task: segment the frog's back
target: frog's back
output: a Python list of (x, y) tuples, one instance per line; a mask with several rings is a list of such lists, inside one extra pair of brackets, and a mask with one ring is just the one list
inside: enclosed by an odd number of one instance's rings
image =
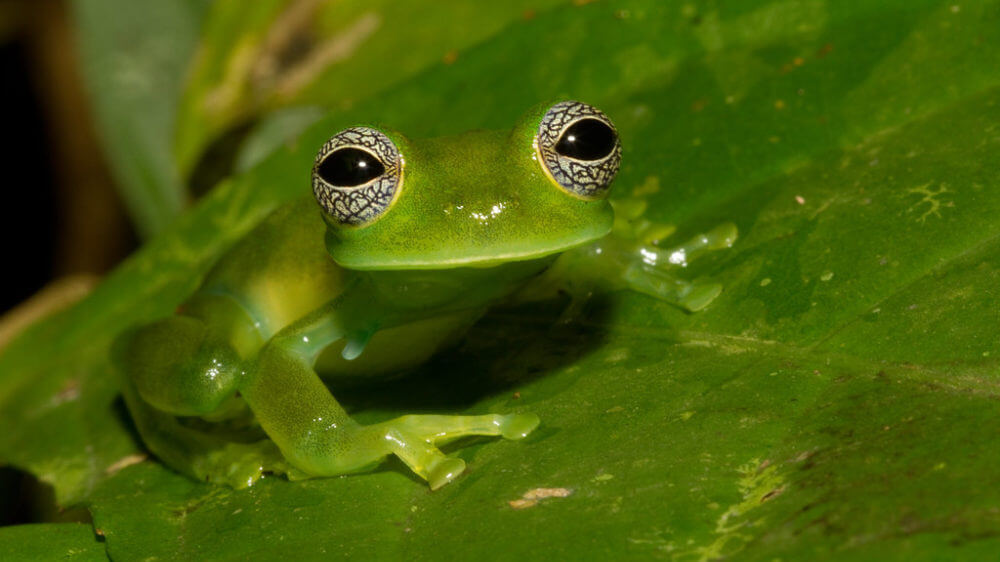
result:
[(346, 272), (329, 257), (324, 244), (325, 225), (313, 199), (304, 196), (277, 209), (269, 215), (252, 231), (221, 257), (206, 277), (195, 296), (214, 294), (228, 295), (237, 300), (257, 324), (262, 336), (266, 339), (285, 326), (337, 296), (342, 289)]

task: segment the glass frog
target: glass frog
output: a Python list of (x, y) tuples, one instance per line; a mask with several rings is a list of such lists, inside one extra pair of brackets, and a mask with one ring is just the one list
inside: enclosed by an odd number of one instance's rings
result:
[(664, 229), (641, 221), (641, 201), (616, 216), (607, 196), (621, 159), (621, 146), (615, 126), (601, 111), (581, 102), (567, 101), (532, 109), (509, 131), (475, 131), (444, 138), (412, 140), (394, 131), (369, 127), (351, 127), (332, 136), (320, 149), (312, 170), (312, 195), (278, 209), (219, 259), (193, 295), (171, 317), (131, 330), (119, 340), (115, 353), (122, 370), (124, 399), (148, 448), (166, 464), (197, 479), (243, 487), (252, 484), (265, 473), (285, 474), (292, 479), (348, 474), (368, 470), (394, 454), (435, 490), (465, 471), (464, 460), (444, 455), (437, 447), (463, 436), (486, 435), (521, 440), (540, 423), (532, 413), (473, 415), (408, 415), (373, 425), (359, 425), (343, 410), (325, 383), (392, 373), (417, 365), (457, 341), (490, 305), (517, 292), (570, 251), (562, 269), (591, 269), (631, 287), (690, 309), (701, 308), (718, 293), (717, 285), (696, 286), (673, 278), (666, 270), (677, 262), (672, 257), (731, 245), (736, 233), (730, 225), (672, 250), (659, 250), (654, 243)]

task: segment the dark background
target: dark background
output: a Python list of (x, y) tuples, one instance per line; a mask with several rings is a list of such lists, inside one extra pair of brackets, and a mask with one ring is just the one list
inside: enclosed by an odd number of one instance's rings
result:
[(100, 275), (112, 267), (137, 244), (115, 192), (92, 125), (86, 93), (79, 76), (69, 7), (61, 0), (0, 0), (0, 71), (3, 75), (2, 102), (5, 126), (4, 143), (4, 195), (0, 209), (0, 236), (3, 241), (3, 278), (0, 313), (6, 313), (58, 277)]
[[(79, 72), (68, 6), (61, 0), (0, 0), (0, 72), (3, 76), (0, 96), (3, 118), (3, 197), (0, 203), (0, 237), (3, 256), (0, 298), (0, 345), (36, 316), (42, 316), (69, 293), (70, 300), (77, 297), (139, 244), (120, 203), (91, 122), (89, 105)], [(79, 510), (63, 511), (56, 506), (51, 488), (15, 468), (0, 466), (0, 525), (45, 521), (85, 520), (89, 515)], [(67, 282), (49, 292), (64, 294), (55, 300), (27, 302), (45, 287), (60, 279)], [(71, 291), (64, 290), (67, 285), (75, 285)]]

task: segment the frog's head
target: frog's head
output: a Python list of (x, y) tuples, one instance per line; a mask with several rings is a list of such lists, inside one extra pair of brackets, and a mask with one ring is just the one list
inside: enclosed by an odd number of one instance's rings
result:
[(579, 102), (566, 101), (530, 110), (511, 131), (474, 131), (451, 137), (412, 141), (393, 131), (359, 126), (336, 133), (319, 151), (312, 173), (313, 190), (328, 225), (326, 243), (332, 258), (345, 268), (371, 270), (400, 269), (438, 269), (467, 266), (484, 267), (545, 257), (605, 236), (611, 229), (614, 216), (606, 195), (619, 166), (621, 149), (616, 129), (601, 111)]

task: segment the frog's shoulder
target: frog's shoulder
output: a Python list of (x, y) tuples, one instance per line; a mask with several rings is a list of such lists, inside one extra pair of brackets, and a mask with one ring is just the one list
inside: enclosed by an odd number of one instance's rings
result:
[(260, 223), (225, 252), (206, 276), (202, 286), (206, 288), (220, 286), (229, 290), (250, 285), (257, 285), (264, 281), (271, 286), (280, 285), (279, 279), (293, 279), (299, 277), (312, 277), (322, 273), (331, 273), (338, 268), (327, 253), (324, 243), (325, 225), (313, 197), (302, 197), (281, 205), (268, 214)]
[(292, 247), (304, 250), (311, 248), (323, 250), (323, 239), (326, 227), (316, 203), (311, 197), (303, 196), (281, 204), (263, 217), (254, 228), (233, 244), (226, 254), (254, 254), (260, 256), (264, 254), (277, 256), (288, 251)]
[(275, 239), (297, 237), (317, 238), (321, 245), (326, 227), (314, 198), (309, 195), (303, 195), (292, 200), (282, 203), (264, 217), (258, 224), (243, 240), (252, 238)]

